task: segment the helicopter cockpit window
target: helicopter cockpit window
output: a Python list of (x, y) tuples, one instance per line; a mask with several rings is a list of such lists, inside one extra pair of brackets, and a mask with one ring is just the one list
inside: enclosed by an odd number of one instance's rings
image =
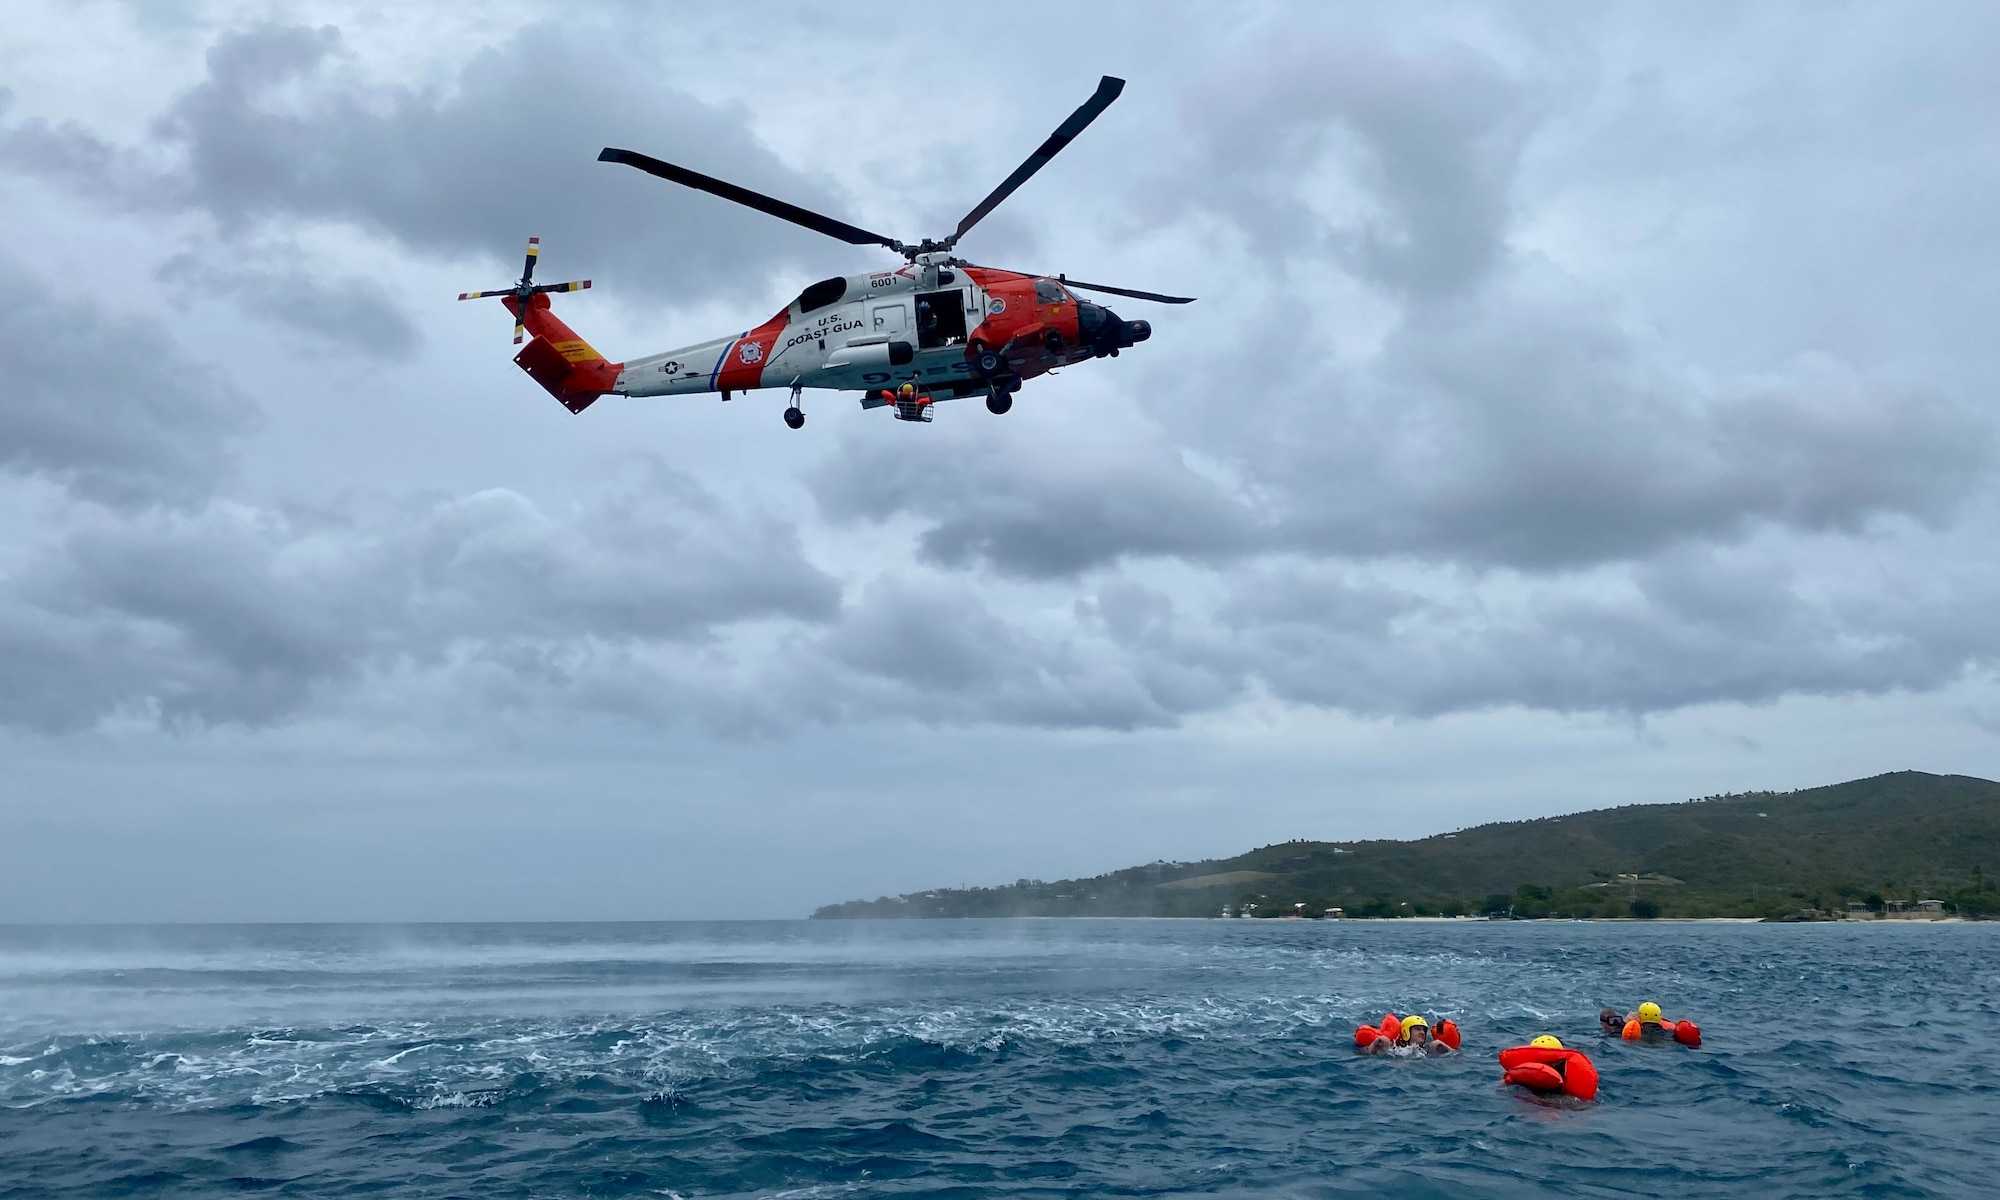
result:
[(1054, 281), (1046, 279), (1039, 279), (1034, 282), (1037, 301), (1041, 303), (1056, 304), (1061, 303), (1067, 299), (1067, 293)]
[(844, 297), (847, 281), (843, 278), (831, 278), (810, 285), (800, 295), (797, 302), (800, 313), (806, 313), (836, 303)]

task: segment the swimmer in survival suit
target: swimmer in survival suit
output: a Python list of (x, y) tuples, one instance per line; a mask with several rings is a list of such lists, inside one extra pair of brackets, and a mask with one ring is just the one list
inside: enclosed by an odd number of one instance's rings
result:
[(1590, 1059), (1581, 1052), (1566, 1048), (1554, 1035), (1536, 1036), (1528, 1045), (1508, 1048), (1499, 1052), (1504, 1083), (1518, 1085), (1543, 1095), (1564, 1095), (1582, 1101), (1594, 1100), (1598, 1092), (1599, 1077)]
[(1639, 1005), (1637, 1010), (1621, 1018), (1615, 1009), (1605, 1008), (1599, 1015), (1600, 1027), (1606, 1035), (1649, 1044), (1656, 1044), (1671, 1040), (1692, 1048), (1699, 1047), (1701, 1043), (1700, 1029), (1691, 1020), (1669, 1021), (1664, 1018), (1660, 1007), (1656, 1002), (1648, 1001)]
[(1421, 1016), (1398, 1017), (1393, 1013), (1386, 1016), (1379, 1026), (1360, 1025), (1355, 1032), (1356, 1051), (1365, 1054), (1430, 1055), (1446, 1054), (1458, 1050), (1461, 1040), (1458, 1027), (1447, 1018), (1440, 1018), (1434, 1033), (1429, 1023)]

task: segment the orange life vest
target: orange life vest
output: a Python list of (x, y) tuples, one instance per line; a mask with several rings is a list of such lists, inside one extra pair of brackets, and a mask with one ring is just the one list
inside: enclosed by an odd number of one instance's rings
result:
[[(1701, 1035), (1699, 1029), (1692, 1021), (1668, 1021), (1663, 1018), (1658, 1027), (1664, 1032), (1671, 1033), (1675, 1041), (1692, 1048), (1701, 1046)], [(1642, 1023), (1636, 1019), (1626, 1021), (1621, 1033), (1621, 1039), (1628, 1041), (1638, 1040), (1643, 1036), (1644, 1028)]]

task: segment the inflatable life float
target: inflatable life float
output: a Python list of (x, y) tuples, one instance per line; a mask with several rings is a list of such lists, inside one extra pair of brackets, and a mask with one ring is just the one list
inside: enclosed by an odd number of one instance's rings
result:
[(1620, 1037), (1626, 1041), (1637, 1041), (1642, 1039), (1650, 1026), (1670, 1035), (1676, 1043), (1697, 1049), (1701, 1044), (1701, 1034), (1694, 1022), (1686, 1020), (1669, 1021), (1664, 1018), (1658, 1004), (1649, 1001), (1640, 1005), (1636, 1015), (1624, 1023)]
[[(1375, 1049), (1377, 1041), (1387, 1041), (1390, 1047), (1409, 1045), (1404, 1036), (1406, 1019), (1390, 1012), (1378, 1025), (1363, 1025), (1356, 1028), (1354, 1036), (1357, 1051), (1367, 1052)], [(1432, 1042), (1455, 1051), (1461, 1048), (1461, 1034), (1456, 1024), (1447, 1018), (1439, 1018), (1434, 1027), (1416, 1017), (1416, 1023), (1430, 1027)]]
[(1599, 1076), (1591, 1060), (1580, 1051), (1564, 1048), (1552, 1036), (1535, 1039), (1544, 1044), (1510, 1047), (1499, 1052), (1499, 1060), (1504, 1071), (1503, 1082), (1522, 1086), (1541, 1094), (1566, 1095), (1585, 1101), (1593, 1100), (1598, 1092)]

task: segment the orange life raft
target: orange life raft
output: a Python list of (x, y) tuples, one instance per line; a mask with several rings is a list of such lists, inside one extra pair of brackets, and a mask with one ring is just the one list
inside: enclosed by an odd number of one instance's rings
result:
[(1502, 1082), (1520, 1085), (1543, 1094), (1564, 1094), (1586, 1101), (1594, 1099), (1598, 1091), (1599, 1077), (1592, 1061), (1580, 1051), (1565, 1048), (1518, 1046), (1499, 1051), (1499, 1060), (1505, 1072)]
[[(1701, 1044), (1701, 1033), (1695, 1023), (1687, 1020), (1667, 1021), (1663, 1019), (1657, 1025), (1662, 1031), (1671, 1033), (1675, 1041), (1691, 1048), (1698, 1048)], [(1622, 1040), (1631, 1041), (1641, 1040), (1645, 1029), (1639, 1020), (1633, 1018), (1624, 1024), (1621, 1034)]]
[[(1363, 1025), (1356, 1028), (1354, 1036), (1357, 1050), (1368, 1050), (1379, 1040), (1386, 1040), (1393, 1044), (1402, 1044), (1402, 1021), (1395, 1013), (1385, 1015), (1380, 1025)], [(1456, 1024), (1447, 1018), (1440, 1018), (1432, 1030), (1433, 1040), (1455, 1051), (1461, 1049), (1461, 1034)]]

